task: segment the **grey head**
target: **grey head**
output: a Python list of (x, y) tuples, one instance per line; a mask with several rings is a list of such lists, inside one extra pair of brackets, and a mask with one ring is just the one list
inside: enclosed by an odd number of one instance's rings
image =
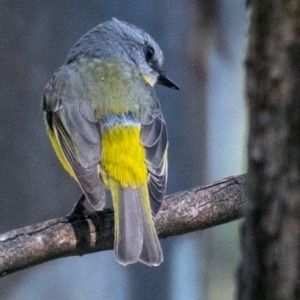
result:
[(153, 86), (156, 82), (165, 86), (176, 89), (180, 88), (171, 80), (166, 76), (162, 69), (163, 59), (163, 54), (158, 44), (153, 40), (151, 36), (141, 29), (124, 21), (120, 21), (115, 18), (97, 26), (81, 37), (71, 50), (68, 55), (66, 64), (68, 64), (81, 58), (115, 59), (124, 61), (137, 67), (148, 83)]

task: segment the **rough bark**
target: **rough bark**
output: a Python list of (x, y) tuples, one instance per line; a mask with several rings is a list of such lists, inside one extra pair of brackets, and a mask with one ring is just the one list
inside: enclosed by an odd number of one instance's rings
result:
[[(55, 219), (8, 232), (0, 235), (0, 276), (4, 276), (13, 272), (39, 264), (56, 258), (74, 255), (82, 255), (94, 252), (113, 249), (113, 212), (110, 208), (102, 212), (81, 214), (70, 217)], [(156, 227), (160, 238), (164, 238), (214, 226), (238, 219), (242, 216), (242, 208), (244, 201), (244, 189), (246, 174), (234, 177), (230, 177), (209, 185), (174, 194), (166, 197), (162, 208), (156, 219)]]
[(290, 0), (286, 1), (274, 0), (251, 0), (252, 11), (246, 67), (246, 92), (249, 109), (250, 124), (249, 147), (249, 179), (247, 183), (248, 198), (246, 208), (243, 232), (243, 249), (242, 262), (239, 275), (239, 299), (247, 300), (254, 299), (300, 299), (300, 143), (300, 0)]

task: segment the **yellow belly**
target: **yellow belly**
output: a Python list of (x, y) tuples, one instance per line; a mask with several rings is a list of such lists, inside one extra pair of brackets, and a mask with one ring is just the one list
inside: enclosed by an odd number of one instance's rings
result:
[(122, 187), (129, 187), (135, 188), (147, 181), (147, 169), (145, 161), (145, 155), (143, 146), (140, 143), (140, 133), (141, 127), (137, 125), (127, 126), (117, 125), (117, 126), (106, 128), (102, 134), (102, 154), (101, 165), (104, 172), (109, 176), (119, 182)]

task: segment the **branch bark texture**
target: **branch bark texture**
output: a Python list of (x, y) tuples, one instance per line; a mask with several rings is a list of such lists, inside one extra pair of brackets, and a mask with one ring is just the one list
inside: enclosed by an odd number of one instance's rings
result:
[[(0, 276), (4, 276), (13, 272), (39, 264), (54, 259), (74, 255), (82, 255), (94, 252), (113, 249), (114, 240), (113, 229), (114, 225), (113, 212), (110, 208), (98, 213), (94, 212), (46, 221), (41, 223), (8, 232), (0, 235)], [(163, 206), (156, 219), (156, 227), (160, 238), (165, 238), (211, 227), (238, 219), (242, 216), (242, 209), (244, 201), (244, 190), (246, 174), (234, 177), (230, 177), (209, 185), (174, 194), (166, 197)]]
[(247, 191), (249, 199), (246, 205), (245, 218), (243, 232), (243, 254), (239, 277), (239, 299), (248, 300), (258, 299), (271, 300), (283, 299), (296, 300), (300, 298), (300, 269), (299, 265), (300, 247), (300, 71), (300, 0), (251, 0), (252, 11), (246, 65), (246, 92), (250, 116), (248, 183)]

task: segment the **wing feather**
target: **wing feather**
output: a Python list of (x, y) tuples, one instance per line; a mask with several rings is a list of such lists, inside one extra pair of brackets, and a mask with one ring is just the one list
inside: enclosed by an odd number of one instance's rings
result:
[(49, 128), (53, 131), (61, 151), (65, 159), (74, 172), (77, 180), (90, 204), (97, 210), (102, 210), (105, 204), (105, 193), (99, 177), (99, 162), (101, 158), (101, 137), (99, 124), (93, 115), (90, 107), (87, 101), (69, 97), (66, 93), (57, 91), (57, 86), (59, 86), (59, 76), (56, 74), (46, 88), (44, 98), (44, 109)]
[(146, 162), (149, 173), (148, 178), (148, 186), (151, 206), (152, 212), (155, 216), (157, 214), (161, 206), (164, 196), (166, 188), (167, 176), (167, 151), (168, 143), (166, 125), (162, 117), (156, 115), (152, 116), (149, 112), (143, 112), (141, 116), (141, 121), (142, 127), (140, 140), (145, 149), (146, 157)]

